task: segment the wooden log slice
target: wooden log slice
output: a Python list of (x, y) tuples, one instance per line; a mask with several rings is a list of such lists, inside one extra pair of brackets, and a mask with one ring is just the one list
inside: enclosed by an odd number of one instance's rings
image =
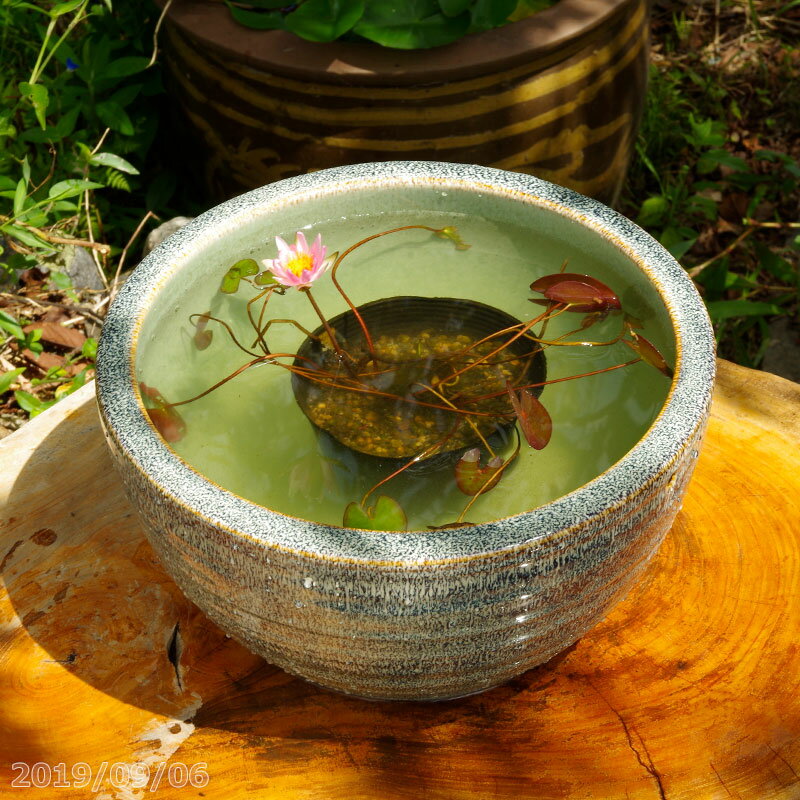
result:
[(187, 602), (159, 566), (113, 473), (97, 421), (91, 386), (65, 400), (1, 443), (3, 510), (0, 555), (0, 797), (42, 798), (325, 798), (547, 799), (564, 798), (707, 800), (800, 798), (800, 480), (797, 451), (800, 434), (800, 386), (722, 362), (708, 435), (682, 512), (644, 578), (612, 615), (568, 651), (501, 688), (447, 704), (373, 703), (328, 693), (266, 664), (229, 639)]

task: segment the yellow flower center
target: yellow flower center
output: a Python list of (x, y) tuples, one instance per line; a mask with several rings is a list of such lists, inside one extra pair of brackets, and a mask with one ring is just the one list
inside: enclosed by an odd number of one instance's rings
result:
[(311, 269), (313, 265), (312, 257), (308, 254), (296, 254), (286, 265), (287, 269), (291, 271), (295, 275), (299, 277), (305, 269), (306, 270)]

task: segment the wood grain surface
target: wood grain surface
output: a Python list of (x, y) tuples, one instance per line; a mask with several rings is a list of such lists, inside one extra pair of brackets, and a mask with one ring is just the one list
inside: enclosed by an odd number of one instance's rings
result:
[[(707, 439), (681, 514), (643, 579), (610, 616), (568, 651), (501, 688), (447, 704), (371, 703), (328, 693), (272, 667), (227, 638), (182, 596), (158, 564), (113, 471), (97, 421), (90, 385), (0, 443), (2, 516), (0, 541), (0, 798), (278, 798), (282, 800), (356, 798), (567, 798), (703, 800), (800, 799), (800, 386), (722, 362)], [(135, 764), (141, 787), (124, 786), (126, 767)]]

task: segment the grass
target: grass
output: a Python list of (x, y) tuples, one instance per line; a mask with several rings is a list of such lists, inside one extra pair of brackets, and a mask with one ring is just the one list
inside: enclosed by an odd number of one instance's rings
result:
[(654, 6), (650, 85), (637, 147), (621, 209), (647, 229), (683, 263), (703, 296), (716, 329), (720, 355), (750, 367), (759, 367), (770, 339), (770, 322), (782, 316), (798, 321), (798, 291), (800, 287), (800, 97), (800, 3), (777, 0), (712, 0), (704, 2), (660, 1)]

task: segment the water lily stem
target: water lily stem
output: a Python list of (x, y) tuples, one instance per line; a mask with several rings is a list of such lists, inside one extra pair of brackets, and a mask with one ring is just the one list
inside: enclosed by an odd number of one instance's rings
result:
[[(496, 457), (496, 454), (473, 420), (466, 416), (465, 420), (469, 424), (473, 431), (486, 448), (492, 458)], [(456, 406), (445, 396), (427, 384), (417, 382), (415, 385), (419, 386), (428, 391), (441, 400), (454, 410), (458, 410)]]
[(202, 314), (192, 314), (189, 318), (190, 324), (195, 325), (194, 319), (205, 318), (206, 320), (215, 322), (223, 326), (226, 330), (234, 344), (241, 350), (251, 356), (258, 357), (258, 353), (251, 351), (240, 343), (227, 322), (219, 318), (212, 316), (207, 313)]
[[(519, 391), (553, 384), (592, 376), (612, 371), (630, 366), (643, 360), (642, 358), (636, 358), (625, 362), (598, 370), (536, 383), (513, 387), (514, 391)], [(470, 398), (464, 402), (469, 403), (473, 403), (480, 402), (507, 394), (507, 391), (503, 391)]]
[(379, 488), (421, 460), (433, 454), (443, 446), (452, 436), (456, 431), (458, 427), (458, 422), (443, 439), (435, 443), (420, 453), (388, 476), (384, 478), (370, 488), (365, 494), (361, 500), (361, 505), (364, 509), (369, 496)]
[[(276, 286), (269, 286), (251, 298), (246, 305), (246, 311), (249, 322), (255, 331), (257, 335), (255, 343), (259, 345), (265, 354), (269, 354), (269, 349), (263, 337), (260, 327), (260, 322), (263, 317), (264, 310)], [(259, 319), (259, 324), (257, 324), (252, 315), (252, 305), (263, 297), (265, 297), (264, 304)]]
[(299, 291), (304, 292), (318, 316), (326, 332), (337, 355), (351, 375), (355, 375), (351, 362), (353, 358), (344, 352), (338, 342), (336, 334), (325, 317), (315, 300), (309, 286), (302, 286)]
[(355, 316), (361, 328), (365, 338), (366, 344), (371, 360), (376, 361), (374, 346), (370, 333), (356, 306), (350, 299), (336, 278), (336, 272), (345, 257), (360, 247), (369, 242), (387, 235), (403, 231), (417, 229), (424, 230), (434, 233), (439, 233), (443, 230), (420, 224), (413, 224), (394, 228), (366, 237), (348, 248), (336, 258), (331, 271), (331, 280)]

